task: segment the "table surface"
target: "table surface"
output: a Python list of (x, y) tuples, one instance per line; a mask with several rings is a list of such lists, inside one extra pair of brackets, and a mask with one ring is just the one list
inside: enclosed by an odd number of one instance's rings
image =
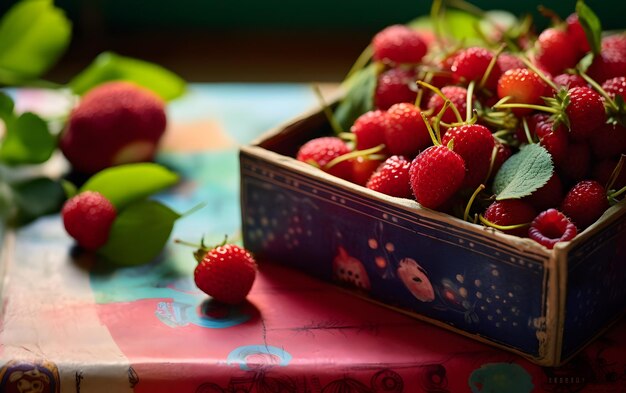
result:
[[(189, 249), (170, 242), (157, 260), (144, 266), (117, 269), (74, 250), (58, 216), (49, 216), (4, 237), (2, 269), (4, 276), (2, 291), (4, 305), (0, 323), (0, 392), (17, 392), (42, 382), (43, 392), (287, 392), (310, 393), (353, 392), (626, 392), (626, 321), (622, 321), (562, 368), (543, 368), (513, 354), (496, 349), (358, 298), (333, 286), (273, 264), (262, 264), (247, 304), (230, 307), (217, 304), (196, 289), (191, 275), (196, 264)], [(240, 229), (239, 190), (237, 147), (316, 104), (314, 96), (307, 85), (213, 84), (192, 86), (188, 95), (170, 104), (168, 130), (158, 161), (184, 174), (182, 184), (156, 197), (181, 213), (202, 202), (207, 207), (177, 222), (172, 236), (195, 241), (204, 235), (208, 243), (217, 243), (226, 234), (238, 238)], [(19, 90), (16, 94), (18, 107), (50, 114), (65, 110), (54, 94)]]

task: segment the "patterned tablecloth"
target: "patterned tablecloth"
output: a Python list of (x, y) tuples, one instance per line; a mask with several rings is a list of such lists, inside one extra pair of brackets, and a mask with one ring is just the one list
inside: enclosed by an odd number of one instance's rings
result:
[[(2, 248), (3, 308), (0, 329), (0, 392), (238, 392), (358, 393), (405, 392), (626, 392), (626, 320), (619, 323), (564, 367), (545, 369), (515, 356), (357, 298), (330, 285), (276, 265), (263, 264), (247, 304), (229, 308), (212, 302), (194, 287), (192, 277), (195, 262), (189, 249), (170, 242), (157, 261), (140, 267), (115, 269), (75, 252), (58, 216), (44, 218), (14, 233), (5, 234)], [(181, 213), (202, 202), (207, 207), (177, 222), (173, 236), (195, 241), (204, 235), (208, 243), (218, 243), (226, 233), (237, 238), (240, 226), (237, 145), (248, 142), (264, 131), (315, 105), (314, 95), (305, 85), (262, 85), (215, 84), (193, 86), (187, 96), (169, 105), (170, 126), (158, 161), (184, 174), (184, 181), (172, 191), (157, 197)], [(49, 93), (23, 91), (16, 93), (19, 107), (53, 113), (64, 109)]]

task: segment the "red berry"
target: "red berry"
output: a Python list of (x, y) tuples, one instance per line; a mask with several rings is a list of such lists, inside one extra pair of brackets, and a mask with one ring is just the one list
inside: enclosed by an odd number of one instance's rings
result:
[[(549, 86), (535, 73), (525, 68), (517, 68), (506, 71), (499, 79), (497, 86), (498, 98), (511, 97), (508, 103), (540, 104), (543, 102), (541, 97), (546, 95)], [(512, 111), (518, 116), (528, 114), (534, 110), (526, 108), (516, 108)]]
[(618, 95), (622, 97), (626, 102), (626, 76), (621, 76), (606, 80), (602, 85), (602, 88), (607, 92), (609, 96), (613, 99)]
[(577, 233), (576, 226), (562, 213), (555, 209), (548, 209), (537, 216), (533, 221), (528, 232), (529, 237), (551, 250), (556, 243), (568, 241), (574, 238)]
[(446, 202), (458, 191), (462, 184), (465, 176), (465, 164), (462, 157), (458, 154), (444, 146), (432, 146), (421, 152), (413, 161), (409, 170), (410, 176), (411, 188), (414, 196), (418, 203), (427, 208), (436, 209), (441, 206)]
[(573, 42), (577, 44), (578, 48), (579, 54), (584, 54), (590, 51), (591, 49), (585, 33), (583, 28), (576, 13), (573, 13), (567, 17), (566, 21), (567, 25), (567, 32), (570, 38)]
[(556, 129), (552, 130), (553, 124), (552, 120), (543, 123), (539, 123), (535, 129), (535, 132), (540, 139), (540, 145), (544, 147), (551, 154), (554, 163), (558, 165), (564, 162), (567, 158), (569, 143), (568, 134), (564, 126), (561, 123)]
[(560, 73), (567, 68), (573, 68), (577, 63), (579, 55), (577, 43), (573, 42), (565, 30), (554, 28), (546, 28), (539, 36), (536, 43), (537, 50), (536, 57), (536, 61), (540, 68), (544, 69), (549, 73), (555, 75)]
[(60, 136), (59, 147), (74, 169), (84, 174), (92, 174), (111, 166), (135, 162), (151, 161), (156, 153), (159, 142), (165, 131), (166, 125), (165, 105), (162, 99), (151, 91), (127, 82), (108, 82), (93, 89), (84, 95), (77, 107), (72, 110), (66, 128)]
[(387, 112), (387, 126), (385, 132), (385, 141), (387, 148), (392, 155), (403, 155), (409, 157), (413, 157), (421, 150), (429, 146), (432, 142), (426, 125), (421, 115), (420, 109), (414, 105), (409, 103), (401, 103), (391, 106)]
[(606, 37), (602, 39), (602, 49), (600, 53), (594, 57), (594, 60), (587, 70), (587, 74), (597, 82), (602, 83), (607, 80), (615, 77), (626, 76), (626, 35), (616, 35)]
[(384, 143), (384, 136), (386, 125), (386, 113), (380, 110), (374, 110), (365, 113), (357, 118), (351, 128), (351, 132), (356, 136), (356, 150), (362, 150), (374, 147)]
[[(508, 226), (524, 224), (528, 224), (536, 217), (536, 211), (528, 202), (517, 199), (510, 199), (493, 202), (486, 210), (483, 217), (490, 222), (499, 226)], [(528, 226), (523, 226), (515, 229), (506, 230), (505, 233), (522, 237), (526, 237), (528, 232)]]
[(237, 304), (243, 302), (250, 291), (256, 275), (257, 267), (256, 262), (249, 252), (242, 248), (231, 244), (227, 244), (215, 248), (207, 252), (202, 260), (196, 267), (194, 273), (194, 280), (197, 287), (208, 295), (221, 302), (229, 304)]
[(553, 82), (558, 86), (562, 87), (566, 89), (570, 89), (574, 87), (588, 87), (587, 83), (580, 75), (563, 73), (563, 74), (556, 75), (553, 79)]
[[(460, 86), (446, 86), (440, 89), (444, 96), (451, 101), (451, 103), (455, 105), (461, 116), (464, 117), (467, 109), (467, 89)], [(440, 96), (434, 93), (429, 100), (427, 106), (428, 109), (432, 109), (433, 116), (437, 116), (443, 107), (444, 105), (444, 99)], [(456, 117), (452, 108), (447, 108), (440, 120), (448, 124), (460, 121)]]
[(530, 196), (523, 198), (539, 211), (543, 211), (549, 208), (555, 208), (559, 206), (563, 199), (563, 184), (560, 178), (555, 172), (545, 185), (535, 191)]
[[(455, 57), (451, 69), (456, 80), (461, 81), (467, 84), (472, 80), (477, 82), (481, 81), (494, 55), (487, 49), (480, 47), (470, 47), (459, 52)], [(496, 62), (487, 79), (485, 86), (488, 90), (493, 90), (497, 87), (497, 82), (501, 74), (500, 66)]]
[(376, 159), (371, 159), (366, 156), (359, 156), (349, 161), (352, 163), (352, 177), (351, 181), (358, 185), (365, 186), (373, 173), (382, 163), (382, 160)]
[(411, 193), (409, 175), (409, 170), (411, 163), (403, 157), (395, 155), (388, 158), (384, 163), (380, 165), (367, 182), (366, 187), (373, 190), (392, 196), (406, 198), (411, 198)]
[(465, 124), (460, 126), (451, 128), (447, 131), (442, 140), (442, 145), (447, 145), (453, 139), (453, 151), (460, 155), (465, 162), (466, 172), (462, 187), (475, 189), (480, 184), (486, 182), (491, 160), (493, 149), (495, 145), (495, 140), (488, 128), (478, 124)]
[(414, 64), (419, 63), (427, 52), (427, 47), (420, 34), (416, 31), (404, 25), (392, 25), (377, 33), (372, 40), (373, 54), (373, 60), (389, 62), (397, 64), (404, 63), (409, 63)]
[(115, 208), (109, 200), (100, 193), (91, 191), (85, 191), (69, 199), (64, 205), (61, 212), (63, 220), (64, 226), (69, 235), (73, 237), (82, 248), (94, 251), (106, 244), (108, 239), (111, 227), (117, 215)]
[(374, 103), (377, 108), (385, 110), (397, 103), (405, 102), (414, 103), (417, 96), (415, 85), (415, 72), (399, 68), (392, 68), (382, 73), (378, 78), (374, 98)]
[(525, 68), (525, 64), (519, 57), (509, 53), (504, 52), (499, 55), (497, 59), (497, 63), (500, 68), (501, 72), (505, 72), (511, 69), (521, 68)]
[(593, 134), (594, 130), (603, 125), (606, 120), (606, 115), (602, 96), (592, 89), (588, 87), (575, 87), (568, 90), (568, 94), (570, 101), (565, 110), (570, 122), (570, 132), (573, 138), (577, 140), (582, 140), (587, 138)]
[(583, 230), (596, 221), (609, 207), (606, 191), (600, 183), (592, 180), (585, 180), (574, 185), (567, 194), (564, 199), (560, 210), (569, 217), (574, 222), (578, 229)]
[(311, 164), (329, 173), (344, 179), (350, 180), (351, 176), (351, 165), (348, 161), (344, 161), (327, 169), (326, 165), (336, 158), (351, 151), (344, 141), (336, 137), (319, 137), (311, 140), (302, 145), (297, 154), (297, 160)]

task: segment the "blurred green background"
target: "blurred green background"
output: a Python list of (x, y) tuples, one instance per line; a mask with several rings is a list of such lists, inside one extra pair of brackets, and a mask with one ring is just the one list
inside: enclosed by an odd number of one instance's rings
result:
[[(51, 73), (52, 78), (62, 80), (75, 73), (101, 51), (110, 50), (160, 63), (193, 81), (339, 81), (374, 33), (389, 24), (406, 22), (429, 11), (431, 2), (422, 0), (384, 2), (377, 0), (345, 1), (321, 0), (307, 2), (276, 0), (257, 1), (197, 0), (56, 0), (55, 4), (64, 9), (74, 24), (74, 38), (68, 53)], [(548, 21), (538, 13), (537, 6), (541, 4), (556, 11), (562, 18), (574, 11), (575, 0), (559, 1), (516, 1), (477, 0), (471, 3), (483, 9), (506, 9), (517, 15), (532, 13), (538, 26), (543, 28)], [(587, 4), (599, 14), (605, 29), (621, 29), (626, 27), (626, 1), (597, 1), (587, 0)], [(4, 13), (16, 0), (0, 2), (0, 12)]]

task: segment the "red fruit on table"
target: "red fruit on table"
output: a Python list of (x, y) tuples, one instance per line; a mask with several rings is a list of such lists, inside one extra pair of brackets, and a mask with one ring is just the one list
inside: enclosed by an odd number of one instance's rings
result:
[(421, 110), (413, 104), (407, 103), (400, 103), (392, 106), (387, 112), (387, 127), (385, 133), (385, 143), (390, 154), (395, 155), (401, 155), (412, 158), (421, 150), (429, 146), (432, 142), (426, 125), (421, 115)]
[(509, 199), (494, 202), (486, 209), (483, 216), (490, 223), (495, 224), (501, 227), (523, 225), (516, 228), (502, 230), (506, 233), (522, 237), (526, 237), (528, 232), (528, 226), (535, 217), (537, 213), (532, 205), (524, 200), (516, 199)]
[(592, 224), (608, 209), (609, 205), (605, 188), (598, 182), (591, 180), (585, 180), (574, 185), (566, 195), (561, 206), (561, 211), (572, 220), (579, 230), (583, 230)]
[(387, 158), (384, 163), (380, 165), (367, 182), (366, 187), (373, 190), (378, 191), (387, 195), (398, 197), (409, 198), (411, 197), (410, 181), (409, 170), (411, 163), (403, 157), (398, 155)]
[(462, 187), (474, 189), (479, 185), (486, 182), (491, 160), (493, 149), (495, 145), (495, 140), (491, 132), (484, 126), (477, 124), (465, 124), (460, 126), (450, 128), (443, 137), (442, 144), (447, 145), (453, 139), (453, 150), (462, 157), (465, 163), (466, 172)]
[(69, 199), (64, 205), (61, 212), (64, 226), (68, 234), (76, 240), (79, 246), (87, 250), (94, 251), (105, 245), (109, 237), (110, 229), (117, 216), (116, 209), (108, 199), (98, 192), (90, 191), (85, 191)]

